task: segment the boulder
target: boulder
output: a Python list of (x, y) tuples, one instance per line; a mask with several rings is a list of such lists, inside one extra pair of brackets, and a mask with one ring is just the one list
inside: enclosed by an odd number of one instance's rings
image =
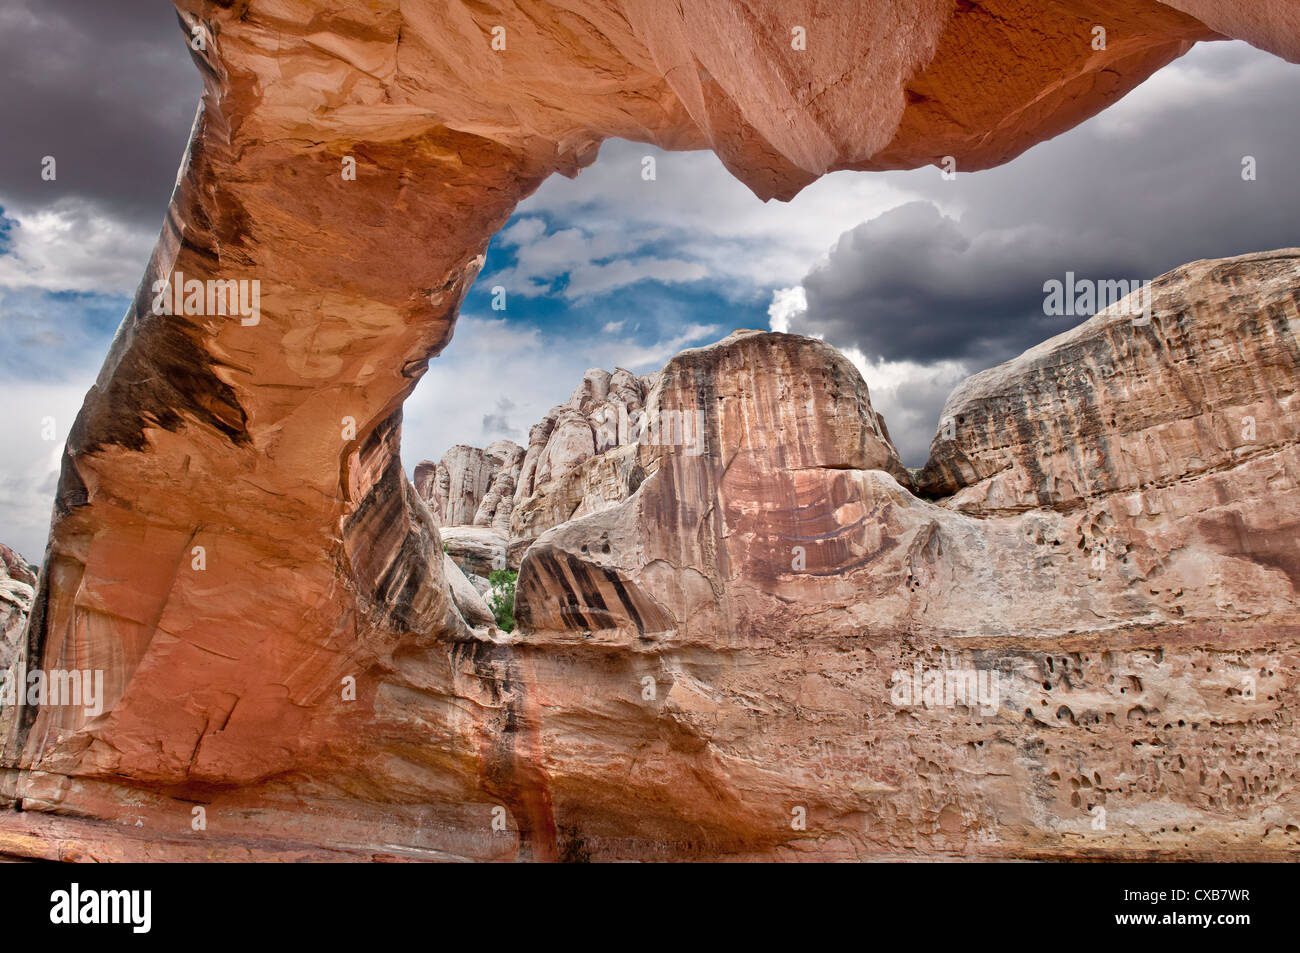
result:
[(506, 568), (506, 549), (508, 540), (505, 534), (488, 527), (466, 526), (452, 526), (439, 529), (444, 550), (466, 574), (488, 577), (492, 572)]
[(460, 568), (448, 552), (445, 556), (445, 570), (455, 604), (462, 617), (470, 627), (490, 626), (495, 625), (495, 616), (485, 601), (484, 597)]

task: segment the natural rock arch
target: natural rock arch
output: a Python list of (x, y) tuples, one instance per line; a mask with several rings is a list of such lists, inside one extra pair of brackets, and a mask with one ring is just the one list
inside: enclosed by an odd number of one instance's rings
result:
[[(205, 82), (204, 99), (162, 234), (139, 291), (70, 436), (25, 656), (35, 666), (105, 670), (108, 700), (102, 716), (54, 706), (20, 710), (7, 743), (8, 793), (26, 806), (123, 820), (128, 801), (177, 855), (187, 849), (190, 801), (212, 804), (211, 836), (259, 833), (329, 847), (382, 842), (473, 856), (562, 851), (553, 796), (619, 855), (659, 840), (684, 853), (767, 849), (789, 838), (778, 822), (768, 831), (749, 801), (677, 821), (671, 804), (621, 840), (600, 816), (623, 817), (610, 773), (593, 772), (587, 798), (579, 772), (550, 783), (538, 723), (555, 665), (468, 631), (444, 583), (434, 528), (397, 459), (401, 406), (432, 357), (450, 342), (458, 305), (479, 269), (487, 242), (519, 202), (553, 172), (576, 175), (606, 138), (622, 137), (676, 149), (709, 148), (761, 198), (788, 198), (826, 171), (913, 168), (953, 156), (962, 171), (991, 167), (1093, 115), (1198, 41), (1233, 36), (1300, 62), (1300, 28), (1294, 6), (1208, 0), (1058, 2), (918, 0), (860, 3), (699, 1), (668, 9), (652, 0), (476, 5), (375, 0), (339, 14), (302, 0), (177, 0)], [(261, 281), (260, 320), (153, 314), (153, 282), (180, 274), (192, 279)], [(697, 757), (698, 694), (686, 690), (667, 749)], [(492, 804), (507, 805), (520, 839), (493, 839), (483, 818)], [(355, 678), (357, 701), (340, 701), (340, 683)], [(1107, 25), (1106, 49), (1093, 49), (1092, 26)], [(791, 48), (793, 27), (806, 28), (807, 50)], [(345, 158), (355, 160), (355, 181), (341, 176)]]

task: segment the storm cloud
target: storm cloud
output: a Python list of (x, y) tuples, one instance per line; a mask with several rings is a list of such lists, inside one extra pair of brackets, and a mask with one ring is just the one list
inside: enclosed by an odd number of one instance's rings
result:
[[(202, 88), (174, 7), (158, 0), (6, 0), (0, 10), (0, 121), (6, 143), (0, 151), (0, 204), (12, 212), (42, 207), (57, 199), (77, 199), (95, 205), (105, 216), (156, 231), (172, 188)], [(58, 178), (51, 183), (40, 176), (44, 156), (54, 156)]]
[[(836, 346), (860, 349), (868, 359), (926, 362), (959, 358), (973, 371), (1001, 362), (1080, 322), (1080, 317), (1052, 318), (1043, 314), (1044, 283), (1072, 272), (1081, 279), (1150, 279), (1186, 262), (1300, 244), (1300, 163), (1300, 68), (1238, 43), (1217, 43), (1198, 48), (1108, 112), (1000, 168), (945, 181), (937, 170), (907, 173), (903, 181), (920, 198), (848, 230), (804, 279), (807, 310), (790, 318), (790, 330), (821, 335)], [(1256, 178), (1242, 175), (1252, 159)]]
[(814, 330), (841, 347), (857, 347), (870, 357), (928, 362), (956, 357), (993, 364), (1073, 325), (1078, 319), (1044, 317), (1042, 286), (1046, 278), (1071, 269), (1081, 273), (1105, 275), (1126, 264), (1124, 256), (1102, 243), (1040, 225), (968, 233), (961, 223), (943, 215), (935, 205), (922, 201), (903, 205), (857, 227), (842, 236), (825, 260), (803, 279), (808, 309), (795, 330)]

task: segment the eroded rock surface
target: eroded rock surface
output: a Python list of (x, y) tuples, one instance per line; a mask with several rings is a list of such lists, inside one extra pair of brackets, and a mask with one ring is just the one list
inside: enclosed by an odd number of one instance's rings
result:
[(25, 694), (25, 680), (16, 663), (20, 660), (28, 617), (34, 597), (34, 587), (37, 581), (36, 570), (12, 549), (0, 543), (0, 736), (7, 737), (14, 727), (14, 719), (20, 707), (18, 703), (19, 697)]
[(920, 484), (923, 493), (954, 497), (946, 504), (962, 511), (988, 515), (1044, 507), (1067, 511), (1110, 492), (1146, 490), (1151, 496), (1187, 477), (1238, 470), (1245, 464), (1281, 466), (1300, 426), (1299, 361), (1295, 341), (1300, 262), (1294, 249), (1224, 260), (1189, 264), (1153, 282), (1154, 314), (1130, 314), (1127, 300), (1012, 361), (969, 378), (950, 396)]
[[(476, 565), (495, 564), (495, 550), (503, 536), (510, 552), (509, 567), (516, 569), (530, 541), (552, 526), (607, 508), (628, 498), (644, 476), (637, 445), (674, 440), (695, 445), (699, 439), (695, 420), (676, 415), (651, 417), (645, 404), (660, 375), (635, 375), (623, 368), (588, 370), (566, 403), (555, 406), (530, 428), (528, 451), (502, 440), (483, 450), (462, 445), (450, 449), (438, 465), (427, 461), (415, 467), (415, 484), (437, 514), (444, 514), (444, 541), (465, 571), (477, 574)], [(458, 492), (450, 488), (486, 484), (490, 487), (483, 495), (472, 525), (492, 529), (492, 533), (460, 533), (456, 520), (466, 509), (452, 510), (446, 501)]]
[(448, 450), (437, 464), (424, 460), (415, 469), (414, 480), (417, 490), (429, 505), (441, 526), (470, 525), (508, 529), (516, 484), (525, 451), (513, 442), (502, 440), (482, 449), (460, 444)]
[(444, 570), (449, 583), (456, 608), (469, 627), (493, 626), (495, 622), (494, 616), (479, 590), (459, 567), (451, 555), (447, 554), (444, 561)]
[[(609, 136), (714, 151), (758, 196), (786, 198), (831, 169), (915, 168), (951, 155), (963, 171), (996, 165), (1102, 109), (1198, 41), (1232, 35), (1296, 60), (1294, 4), (1134, 0), (959, 3), (923, 0), (800, 7), (781, 2), (589, 0), (543, 7), (383, 0), (345, 11), (269, 0), (178, 0), (186, 39), (200, 29), (205, 97), (158, 247), (65, 451), (49, 551), (19, 654), (30, 667), (103, 670), (104, 708), (31, 704), (11, 713), (0, 796), (26, 810), (0, 817), (0, 850), (40, 854), (39, 831), (77, 839), (75, 817), (110, 820), (125, 832), (114, 840), (95, 825), (71, 857), (193, 856), (192, 805), (208, 807), (203, 856), (616, 857), (1119, 854), (1217, 857), (1294, 850), (1295, 595), (1286, 571), (1251, 555), (1252, 536), (1200, 529), (1298, 511), (1283, 452), (1177, 480), (1140, 509), (1118, 490), (1078, 508), (980, 517), (910, 495), (861, 387), (830, 364), (808, 380), (804, 397), (827, 407), (864, 407), (862, 419), (816, 422), (763, 391), (727, 390), (745, 374), (725, 362), (763, 343), (748, 336), (676, 361), (661, 386), (660, 407), (704, 413), (708, 451), (636, 453), (646, 478), (626, 501), (546, 530), (524, 559), (521, 600), (534, 628), (514, 638), (469, 624), (456, 604), (434, 514), (397, 459), (402, 403), (450, 334), (491, 235), (549, 174), (577, 174)], [(995, 719), (889, 702), (889, 672), (941, 664), (945, 654), (968, 665), (1003, 664), (1009, 681)], [(262, 282), (257, 315), (155, 314), (152, 286), (182, 273), (189, 280)], [(475, 477), (455, 516), (475, 523), (494, 486)], [(577, 465), (587, 445), (570, 417), (556, 459)], [(1110, 825), (1097, 836), (1088, 813), (1104, 795)], [(1111, 26), (1106, 50), (1091, 48), (1095, 24)], [(807, 354), (809, 345), (783, 342), (770, 356)], [(497, 807), (507, 808), (508, 832), (490, 828)], [(807, 49), (792, 48), (792, 27), (806, 27)]]
[(465, 573), (486, 579), (492, 571), (505, 569), (508, 538), (505, 534), (489, 527), (459, 526), (455, 527), (443, 527), (440, 532), (444, 550)]
[(32, 603), (36, 581), (36, 570), (14, 551), (0, 543), (0, 671), (7, 669), (17, 653), (19, 640), (24, 633), (26, 619)]
[[(1183, 457), (1183, 478), (1148, 492), (1103, 491), (1081, 505), (972, 517), (950, 500), (926, 503), (900, 485), (857, 375), (814, 377), (774, 409), (789, 422), (782, 428), (740, 370), (761, 363), (745, 349), (773, 350), (783, 335), (743, 335), (675, 358), (664, 371), (663, 402), (704, 412), (710, 452), (694, 459), (667, 447), (637, 492), (621, 506), (553, 528), (532, 543), (519, 576), (519, 655), (535, 675), (556, 814), (604, 818), (583, 828), (612, 846), (634, 828), (677, 842), (682, 803), (689, 805), (707, 843), (742, 829), (796, 854), (1001, 853), (1009, 841), (1021, 855), (1140, 854), (1156, 845), (1208, 857), (1296, 850), (1298, 740), (1289, 727), (1297, 675), (1297, 581), (1290, 568), (1300, 511), (1294, 436), (1220, 470), (1198, 465), (1216, 441), (1207, 427), (1202, 452)], [(1261, 353), (1295, 354), (1294, 251), (1189, 267), (1160, 279), (1155, 327), (1233, 337), (1254, 367)], [(1064, 432), (1080, 421), (1038, 401), (1037, 350), (987, 375)], [(936, 699), (922, 689), (935, 677), (994, 679), (987, 706), (940, 683)], [(1119, 335), (1109, 340), (1117, 389), (1146, 386)], [(790, 839), (776, 815), (796, 810), (816, 819), (817, 833)], [(1191, 387), (1165, 394), (1171, 419), (1183, 419), (1200, 406)], [(1060, 347), (1041, 365), (1086, 372), (1085, 350)], [(577, 688), (609, 672), (618, 689), (599, 699)], [(1216, 308), (1222, 280), (1244, 292), (1239, 310)], [(862, 430), (817, 425), (855, 419), (842, 406), (857, 390)], [(840, 402), (837, 414), (800, 416), (809, 400)], [(1277, 388), (1300, 377), (1294, 364), (1276, 369)], [(779, 348), (808, 351), (815, 343), (793, 337)], [(571, 764), (584, 776), (564, 798)], [(629, 746), (644, 767), (627, 775)], [(1102, 425), (1116, 446), (1119, 424)]]
[(511, 526), (512, 542), (532, 539), (552, 526), (627, 498), (640, 476), (635, 466), (636, 452), (626, 449), (651, 437), (644, 404), (656, 376), (637, 376), (620, 367), (611, 373), (600, 369), (589, 370), (568, 401), (554, 408), (530, 430), (529, 445), (517, 491)]

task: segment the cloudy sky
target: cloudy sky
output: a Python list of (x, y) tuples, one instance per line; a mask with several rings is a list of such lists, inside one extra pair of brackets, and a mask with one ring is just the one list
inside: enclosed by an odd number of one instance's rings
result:
[[(481, 445), (506, 436), (520, 441), (547, 408), (565, 400), (588, 367), (653, 371), (681, 348), (721, 338), (734, 328), (768, 327), (822, 336), (855, 359), (908, 464), (922, 464), (945, 396), (961, 378), (1018, 353), (1078, 320), (1044, 318), (1042, 283), (1067, 271), (1100, 278), (1149, 278), (1189, 260), (1300, 244), (1300, 69), (1238, 43), (1202, 44), (1097, 118), (995, 170), (944, 180), (938, 170), (825, 176), (789, 204), (759, 202), (708, 153), (666, 153), (613, 140), (576, 180), (554, 178), (529, 199), (492, 243), (486, 267), (467, 300), (453, 341), (408, 401), (403, 453), (408, 468), (458, 442)], [(140, 277), (161, 223), (200, 93), (199, 80), (169, 6), (157, 0), (4, 0), (0, 19), (0, 389), (7, 411), (0, 423), (0, 539), (37, 561), (44, 548), (59, 450)], [(508, 288), (506, 311), (492, 311), (490, 287)], [(1242, 157), (1255, 157), (1257, 179), (1242, 180)], [(57, 180), (41, 179), (42, 158), (57, 161)], [(642, 159), (656, 159), (656, 179), (642, 180)]]

